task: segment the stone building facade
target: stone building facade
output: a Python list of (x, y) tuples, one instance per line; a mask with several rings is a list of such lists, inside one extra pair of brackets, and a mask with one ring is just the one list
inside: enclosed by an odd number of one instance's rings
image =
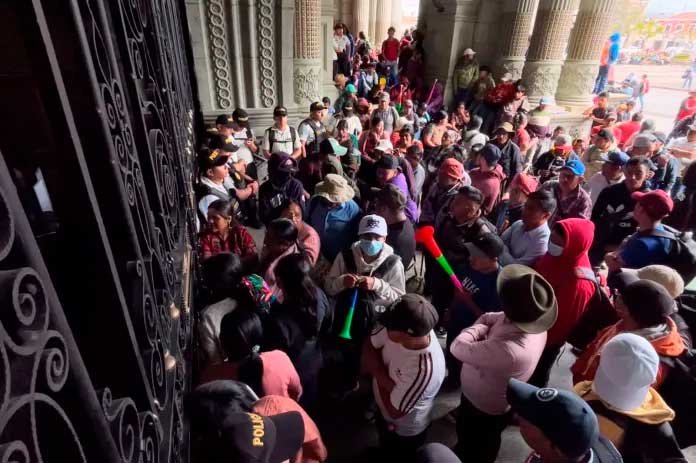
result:
[[(207, 121), (238, 106), (247, 108), (254, 126), (264, 127), (270, 125), (273, 106), (284, 104), (295, 121), (305, 116), (311, 102), (325, 96), (336, 97), (332, 79), (332, 27), (337, 21), (345, 22), (353, 33), (363, 30), (376, 47), (384, 39), (388, 26), (395, 26), (400, 36), (401, 0), (187, 0), (187, 16), (192, 40), (197, 83), (201, 108)], [(418, 24), (426, 33), (426, 81), (433, 82), (435, 78), (446, 83), (446, 95), (451, 97), (451, 81), (455, 63), (466, 47), (476, 49), (478, 62), (492, 66), (497, 74), (508, 72), (524, 80), (533, 104), (542, 95), (554, 96), (558, 104), (570, 112), (560, 118), (586, 130), (580, 118), (572, 115), (572, 110), (588, 105), (602, 45), (610, 33), (609, 25), (618, 0), (420, 0)]]

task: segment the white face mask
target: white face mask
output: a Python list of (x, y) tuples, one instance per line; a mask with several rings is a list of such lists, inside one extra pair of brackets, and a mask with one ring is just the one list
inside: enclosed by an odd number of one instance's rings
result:
[(561, 256), (564, 250), (564, 247), (558, 245), (550, 241), (549, 240), (548, 247), (548, 253), (553, 256)]

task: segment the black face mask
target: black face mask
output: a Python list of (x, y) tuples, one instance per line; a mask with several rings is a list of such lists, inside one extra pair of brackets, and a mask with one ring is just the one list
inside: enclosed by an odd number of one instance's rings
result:
[(276, 171), (270, 175), (270, 179), (275, 186), (282, 187), (286, 185), (292, 177), (292, 174), (288, 172)]

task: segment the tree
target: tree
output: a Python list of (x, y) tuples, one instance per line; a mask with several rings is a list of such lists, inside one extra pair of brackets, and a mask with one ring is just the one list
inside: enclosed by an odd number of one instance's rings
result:
[(653, 38), (660, 34), (664, 33), (665, 28), (663, 24), (657, 23), (653, 18), (648, 20), (644, 20), (641, 22), (634, 25), (633, 31), (637, 34), (642, 38), (646, 40)]

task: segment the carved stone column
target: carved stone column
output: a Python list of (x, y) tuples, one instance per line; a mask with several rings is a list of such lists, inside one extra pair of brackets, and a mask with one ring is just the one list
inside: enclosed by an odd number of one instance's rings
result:
[(354, 36), (357, 37), (357, 31), (355, 31), (354, 18), (354, 0), (341, 0), (340, 5), (340, 19), (349, 29)]
[(527, 93), (532, 101), (543, 95), (555, 95), (562, 67), (564, 54), (568, 41), (574, 18), (581, 0), (541, 0), (527, 57), (523, 72), (522, 79), (527, 88)]
[(615, 0), (582, 0), (574, 28), (571, 33), (567, 57), (563, 66), (556, 95), (556, 99), (559, 105), (576, 106), (587, 106), (591, 101), (591, 94), (598, 66), (599, 59), (603, 45), (609, 34), (610, 30), (611, 19), (619, 2)]
[(504, 26), (505, 35), (500, 50), (501, 56), (498, 62), (500, 73), (510, 72), (515, 80), (521, 78), (527, 52), (533, 24), (539, 0), (505, 0), (500, 24)]
[(377, 3), (375, 23), (374, 47), (380, 47), (382, 42), (387, 38), (387, 29), (392, 25), (391, 22), (392, 19), (391, 14), (392, 0), (379, 0)]
[(321, 0), (321, 20), (319, 40), (321, 44), (321, 52), (320, 60), (322, 68), (321, 91), (321, 96), (328, 96), (332, 101), (336, 98), (337, 94), (333, 79), (333, 29), (337, 12), (335, 8), (334, 0)]
[(370, 30), (365, 32), (368, 33), (368, 38), (373, 44), (373, 46), (376, 46), (376, 23), (377, 5), (380, 0), (370, 0), (370, 9), (368, 29)]
[(404, 31), (402, 29), (402, 15), (403, 17), (402, 8), (402, 0), (392, 0), (391, 11), (391, 26), (395, 27), (396, 33), (396, 37), (400, 39)]
[(361, 31), (365, 33), (365, 35), (369, 37), (370, 4), (370, 0), (354, 0), (354, 22), (355, 24), (353, 33), (356, 38), (359, 32)]
[(321, 0), (295, 0), (294, 33), (293, 86), (294, 102), (299, 105), (307, 105), (314, 101), (320, 100), (321, 64), (320, 30), (321, 26)]

